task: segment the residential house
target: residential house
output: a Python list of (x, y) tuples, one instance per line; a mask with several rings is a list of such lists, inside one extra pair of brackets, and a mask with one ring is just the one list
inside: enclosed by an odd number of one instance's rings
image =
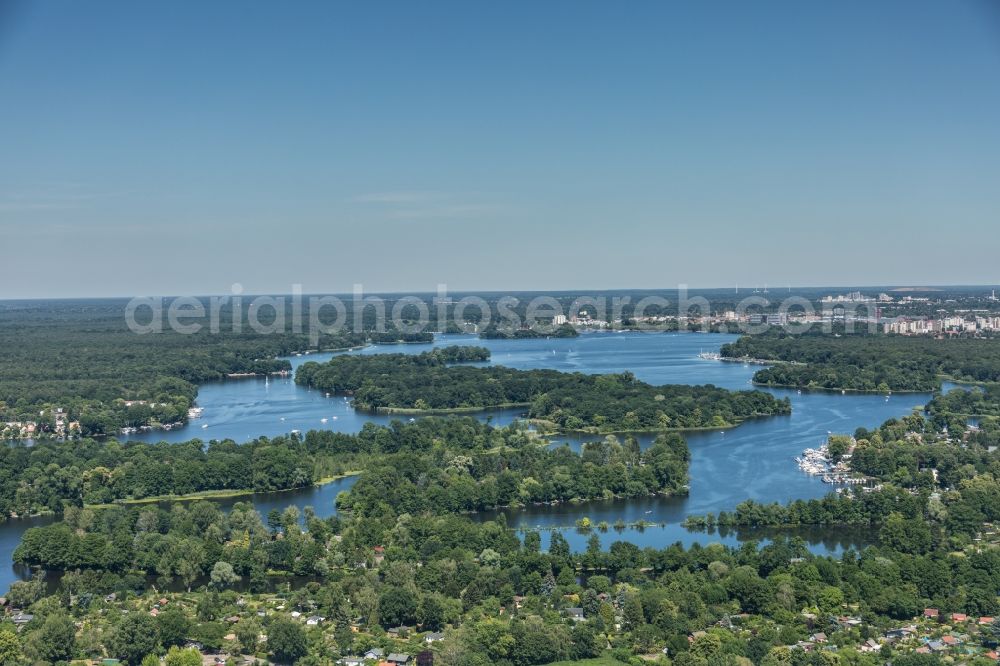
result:
[(342, 658), (337, 662), (342, 666), (364, 666), (365, 660), (364, 658), (351, 656)]
[(409, 663), (411, 658), (410, 655), (403, 653), (391, 653), (386, 657), (386, 661), (395, 666), (404, 666)]
[(935, 608), (925, 608), (923, 612), (923, 617), (930, 619), (937, 619), (939, 616), (939, 610)]
[(895, 641), (903, 639), (914, 634), (916, 629), (915, 626), (911, 626), (888, 630), (885, 634), (885, 638), (890, 641)]
[(875, 652), (880, 650), (881, 646), (878, 642), (873, 639), (869, 639), (860, 646), (860, 652)]
[(22, 612), (19, 612), (13, 616), (11, 620), (15, 625), (22, 626), (30, 622), (34, 619), (34, 615)]
[(425, 635), (424, 639), (425, 643), (430, 644), (434, 642), (441, 641), (444, 639), (444, 634), (440, 632), (433, 632)]
[(579, 622), (585, 620), (584, 612), (582, 608), (576, 607), (565, 608), (565, 612), (568, 618), (575, 622)]
[(860, 626), (862, 624), (862, 620), (858, 617), (848, 616), (839, 616), (836, 622), (841, 628), (848, 629)]

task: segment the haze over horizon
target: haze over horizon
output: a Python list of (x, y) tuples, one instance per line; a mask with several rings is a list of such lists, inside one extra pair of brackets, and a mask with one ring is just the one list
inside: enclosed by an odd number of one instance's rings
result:
[(247, 293), (288, 293), (296, 283), (307, 293), (348, 293), (357, 282), (368, 292), (472, 291), (706, 287), (995, 284), (1000, 186), (1000, 9), (987, 0), (815, 4), (786, 1), (671, 4), (570, 2), (489, 6), (460, 3), (353, 5), (314, 2), (287, 6), (222, 2), (205, 5), (56, 0), (44, 3), (6, 3), (0, 12), (0, 298), (224, 294), (238, 281)]

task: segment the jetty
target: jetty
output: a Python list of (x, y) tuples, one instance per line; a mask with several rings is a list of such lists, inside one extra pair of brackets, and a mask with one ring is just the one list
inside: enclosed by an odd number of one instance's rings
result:
[(698, 354), (698, 357), (705, 360), (709, 360), (726, 362), (739, 363), (751, 365), (773, 365), (780, 362), (780, 361), (747, 357), (727, 357), (715, 352), (703, 352)]
[(855, 485), (865, 483), (865, 478), (853, 476), (848, 462), (850, 455), (846, 455), (844, 460), (834, 463), (830, 454), (828, 444), (824, 443), (817, 448), (807, 448), (795, 460), (800, 470), (812, 476), (819, 476), (824, 483), (846, 485)]

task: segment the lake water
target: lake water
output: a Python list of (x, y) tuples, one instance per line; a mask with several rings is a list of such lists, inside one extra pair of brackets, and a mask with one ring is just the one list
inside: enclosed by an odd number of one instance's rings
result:
[[(833, 488), (799, 471), (793, 459), (805, 448), (818, 446), (829, 433), (852, 433), (858, 426), (873, 427), (894, 416), (902, 416), (929, 400), (928, 393), (885, 396), (770, 389), (773, 394), (792, 400), (792, 415), (750, 421), (727, 431), (687, 433), (691, 453), (691, 486), (689, 497), (654, 498), (539, 507), (505, 513), (511, 527), (570, 527), (578, 517), (589, 516), (594, 523), (645, 520), (667, 526), (598, 533), (605, 546), (615, 540), (629, 540), (641, 546), (662, 547), (676, 541), (735, 544), (746, 538), (767, 538), (771, 533), (745, 531), (710, 534), (689, 531), (679, 526), (686, 515), (730, 510), (746, 498), (764, 502), (821, 497)], [(717, 351), (722, 344), (737, 339), (735, 335), (682, 333), (592, 333), (569, 339), (483, 340), (469, 336), (441, 335), (430, 345), (372, 346), (346, 354), (398, 353), (419, 353), (431, 348), (456, 344), (480, 345), (491, 349), (493, 363), (520, 369), (549, 368), (569, 372), (602, 373), (632, 371), (638, 379), (654, 384), (710, 384), (735, 390), (752, 388), (749, 381), (758, 367), (700, 359), (700, 351)], [(345, 399), (295, 385), (292, 377), (262, 379), (252, 378), (206, 384), (199, 389), (198, 405), (205, 409), (203, 417), (173, 431), (142, 433), (129, 439), (178, 442), (194, 438), (247, 440), (260, 435), (275, 436), (294, 430), (327, 429), (356, 433), (366, 422), (389, 423), (390, 417), (354, 411)], [(224, 501), (227, 505), (251, 498), (263, 514), (292, 504), (313, 507), (320, 518), (334, 515), (334, 496), (354, 482), (349, 478), (330, 485), (284, 493), (271, 493)], [(844, 546), (864, 546), (872, 540), (866, 531), (796, 530), (815, 552), (839, 552)], [(46, 519), (0, 523), (0, 562), (8, 562), (24, 530)], [(496, 424), (508, 424), (520, 416), (518, 410), (501, 410), (478, 417)], [(5, 590), (20, 573), (9, 564), (0, 566), (0, 590)], [(574, 548), (582, 549), (588, 536), (569, 529), (563, 532)], [(316, 354), (291, 358), (293, 368), (309, 360), (326, 361), (334, 354)], [(582, 439), (561, 437), (570, 446), (579, 447)]]

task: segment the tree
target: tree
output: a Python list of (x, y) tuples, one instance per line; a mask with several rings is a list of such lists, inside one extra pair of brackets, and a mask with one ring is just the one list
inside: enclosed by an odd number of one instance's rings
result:
[(722, 641), (718, 635), (712, 633), (708, 633), (701, 636), (695, 640), (691, 646), (690, 652), (696, 656), (701, 657), (707, 660), (714, 658), (722, 652)]
[(379, 598), (379, 615), (382, 625), (388, 627), (411, 624), (415, 621), (418, 604), (416, 596), (413, 592), (406, 588), (398, 587), (392, 587), (385, 591)]
[(993, 640), (1000, 641), (1000, 617), (992, 621), (984, 633), (990, 636)]
[(238, 581), (241, 578), (235, 572), (233, 566), (228, 562), (220, 560), (216, 562), (211, 571), (210, 578), (212, 584), (221, 589)]
[(639, 627), (644, 623), (644, 614), (641, 601), (638, 596), (633, 594), (627, 597), (623, 609), (623, 617), (624, 625), (627, 630), (634, 630)]
[[(12, 607), (25, 608), (41, 598), (45, 592), (44, 582), (40, 576), (36, 576), (27, 581), (18, 581), (11, 584), (7, 594), (8, 601)], [(16, 557), (17, 551), (14, 552)]]
[(148, 654), (158, 652), (160, 647), (159, 628), (153, 617), (144, 613), (130, 613), (124, 617), (112, 633), (108, 641), (107, 646), (110, 653), (130, 666), (140, 664), (141, 660)]
[(569, 633), (565, 626), (557, 625), (546, 625), (539, 617), (530, 617), (523, 622), (512, 623), (511, 631), (513, 642), (510, 652), (511, 660), (519, 664), (548, 663), (565, 658), (568, 654), (570, 646)]
[(205, 551), (200, 541), (193, 539), (189, 539), (185, 541), (185, 547), (176, 565), (176, 570), (187, 588), (190, 591), (192, 583), (202, 574), (205, 557)]
[(762, 666), (785, 666), (792, 663), (790, 647), (784, 646), (776, 646), (771, 648), (761, 662)]
[(444, 625), (445, 619), (445, 608), (438, 594), (427, 594), (421, 599), (418, 611), (418, 618), (424, 629), (434, 631), (438, 630)]
[(924, 520), (913, 520), (907, 519), (899, 513), (893, 512), (888, 517), (879, 534), (880, 539), (885, 546), (905, 553), (920, 554), (927, 552), (932, 546), (933, 537), (930, 528)]
[(488, 617), (475, 624), (472, 629), (475, 642), (480, 650), (488, 656), (491, 661), (495, 662), (506, 658), (513, 647), (516, 639), (510, 633), (508, 624), (496, 618)]
[(287, 618), (280, 617), (273, 620), (268, 628), (267, 634), (268, 638), (267, 645), (271, 654), (277, 661), (285, 663), (293, 663), (306, 654), (307, 650), (307, 638), (304, 631), (300, 625)]
[(553, 558), (564, 559), (568, 559), (570, 552), (570, 547), (564, 536), (560, 532), (556, 531), (552, 533), (550, 538), (549, 553)]
[(167, 609), (163, 610), (157, 618), (160, 634), (161, 641), (164, 646), (169, 647), (182, 644), (187, 638), (191, 628), (191, 623), (182, 609), (175, 605), (171, 605)]
[(39, 660), (51, 662), (68, 661), (73, 658), (75, 649), (76, 629), (71, 619), (63, 613), (54, 613), (47, 616), (40, 628), (29, 637), (29, 644), (32, 652)]
[(603, 650), (607, 640), (597, 632), (591, 622), (586, 622), (575, 625), (571, 631), (572, 647), (572, 657), (579, 660), (591, 658), (599, 656)]
[(494, 567), (499, 565), (500, 561), (500, 555), (494, 550), (490, 548), (486, 548), (481, 553), (479, 559), (484, 566)]
[(5, 627), (0, 627), (0, 664), (5, 666), (9, 664), (16, 664), (22, 659), (22, 653), (20, 643), (17, 636), (12, 629)]
[(165, 666), (201, 666), (202, 662), (202, 657), (199, 651), (195, 649), (185, 649), (175, 646), (169, 649), (165, 658)]
[(277, 532), (282, 525), (281, 514), (277, 508), (273, 508), (268, 512), (267, 519), (267, 523), (273, 532)]
[(209, 592), (200, 596), (197, 601), (197, 619), (203, 622), (213, 620), (220, 612), (221, 603), (218, 592), (214, 590), (210, 590)]
[(243, 620), (237, 624), (235, 631), (236, 636), (243, 653), (252, 654), (256, 652), (261, 631), (261, 626), (256, 620), (248, 618)]
[(769, 595), (766, 583), (757, 574), (753, 568), (744, 566), (736, 569), (727, 581), (727, 587), (730, 594), (738, 600), (745, 611), (751, 613), (758, 613), (767, 603)]

